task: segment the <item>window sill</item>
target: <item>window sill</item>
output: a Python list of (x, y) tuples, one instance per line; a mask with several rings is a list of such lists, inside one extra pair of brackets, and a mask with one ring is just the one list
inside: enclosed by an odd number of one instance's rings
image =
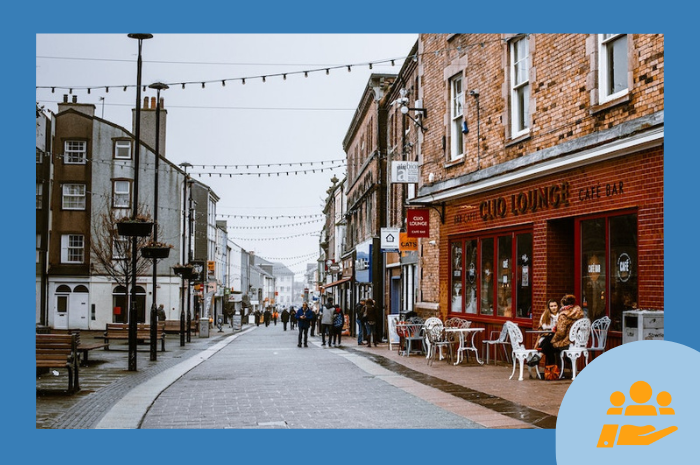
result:
[(516, 145), (525, 141), (531, 138), (532, 135), (529, 131), (527, 134), (523, 134), (513, 139), (512, 139), (505, 144), (505, 147), (510, 147)]
[(443, 164), (443, 168), (448, 169), (456, 166), (463, 165), (465, 161), (465, 156), (463, 155), (457, 159), (449, 161), (446, 161), (444, 165)]
[(630, 102), (631, 97), (630, 92), (622, 96), (591, 107), (590, 111), (589, 111), (591, 115), (607, 110), (618, 105)]

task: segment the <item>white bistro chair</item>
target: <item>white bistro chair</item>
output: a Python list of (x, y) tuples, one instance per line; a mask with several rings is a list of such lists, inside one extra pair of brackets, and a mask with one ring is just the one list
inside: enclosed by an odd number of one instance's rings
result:
[(507, 351), (506, 346), (510, 344), (508, 337), (508, 331), (506, 326), (504, 325), (500, 331), (491, 331), (490, 336), (491, 339), (483, 340), (482, 343), (486, 344), (486, 364), (490, 363), (489, 362), (490, 348), (495, 347), (494, 357), (494, 361), (497, 361), (498, 353), (498, 345), (503, 349), (504, 355), (506, 362), (510, 362)]
[(610, 317), (605, 316), (593, 321), (591, 328), (591, 344), (588, 350), (591, 353), (599, 352), (602, 354), (605, 350), (608, 332), (611, 321)]
[[(514, 323), (510, 321), (506, 321), (504, 324), (509, 336), (512, 349), (513, 369), (512, 373), (509, 379), (511, 379), (515, 373), (516, 363), (519, 362), (519, 381), (523, 381), (523, 366), (525, 362), (530, 356), (538, 353), (537, 349), (526, 349), (523, 343), (523, 334), (519, 327)], [(541, 378), (537, 364), (535, 368), (537, 375), (537, 379)], [(531, 368), (528, 364), (528, 371), (531, 378), (532, 378)]]
[(577, 371), (577, 360), (583, 354), (586, 366), (588, 365), (588, 350), (587, 346), (591, 330), (591, 321), (587, 318), (581, 318), (572, 325), (569, 332), (569, 339), (571, 342), (568, 349), (560, 351), (560, 374), (559, 378), (563, 378), (564, 364), (564, 356), (568, 357), (571, 362), (572, 368), (572, 380), (575, 379)]

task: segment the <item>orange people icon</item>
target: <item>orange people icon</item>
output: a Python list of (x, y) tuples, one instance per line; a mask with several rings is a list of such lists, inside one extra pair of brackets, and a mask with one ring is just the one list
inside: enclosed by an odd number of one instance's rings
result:
[[(623, 415), (624, 409), (624, 416), (657, 416), (657, 408), (652, 405), (645, 405), (652, 397), (652, 387), (644, 381), (637, 381), (630, 388), (630, 397), (637, 405), (632, 404), (623, 409), (622, 405), (625, 401), (625, 396), (622, 392), (616, 391), (610, 397), (610, 401), (613, 406), (607, 410), (607, 415)], [(671, 426), (659, 431), (652, 425), (641, 426), (629, 425), (622, 425), (619, 429), (617, 445), (648, 445), (678, 430), (677, 426)], [(606, 448), (613, 447), (619, 424), (605, 424), (602, 429), (597, 446), (599, 448)], [(675, 415), (674, 409), (667, 406), (671, 403), (672, 397), (668, 392), (662, 391), (657, 396), (656, 400), (660, 406), (658, 411), (660, 415)]]

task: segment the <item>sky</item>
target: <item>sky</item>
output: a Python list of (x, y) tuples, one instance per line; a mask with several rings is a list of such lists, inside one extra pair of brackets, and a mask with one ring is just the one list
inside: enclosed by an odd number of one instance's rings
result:
[[(176, 164), (191, 162), (193, 177), (211, 187), (219, 199), (216, 219), (227, 220), (229, 237), (236, 245), (267, 259), (281, 262), (295, 273), (304, 273), (307, 263), (315, 263), (318, 256), (323, 204), (334, 175), (341, 180), (345, 174), (343, 140), (371, 73), (397, 73), (418, 36), (414, 34), (153, 34), (154, 38), (142, 41), (142, 86), (162, 81), (171, 87), (160, 93), (167, 111), (166, 158)], [(36, 34), (36, 99), (48, 110), (57, 111), (57, 104), (71, 88), (79, 103), (94, 103), (96, 115), (131, 131), (131, 113), (136, 100), (138, 42), (124, 34)], [(147, 89), (140, 98), (155, 96), (155, 91)], [(245, 172), (253, 175), (230, 175)]]

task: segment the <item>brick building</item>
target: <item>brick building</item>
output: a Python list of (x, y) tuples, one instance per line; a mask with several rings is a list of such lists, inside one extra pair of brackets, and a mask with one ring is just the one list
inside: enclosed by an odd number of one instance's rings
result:
[(663, 201), (664, 135), (664, 44), (662, 34), (421, 34), (418, 43), (418, 70), (421, 99), (429, 117), (418, 148), (421, 171), (417, 195), (407, 203), (430, 206), (431, 238), (421, 240), (416, 305), (444, 317), (467, 317), (475, 326), (497, 331), (505, 320), (514, 321), (525, 329), (536, 327), (547, 300), (572, 292), (592, 320), (606, 314), (613, 320), (608, 345), (620, 344), (622, 310), (633, 308), (663, 309), (664, 267)]

